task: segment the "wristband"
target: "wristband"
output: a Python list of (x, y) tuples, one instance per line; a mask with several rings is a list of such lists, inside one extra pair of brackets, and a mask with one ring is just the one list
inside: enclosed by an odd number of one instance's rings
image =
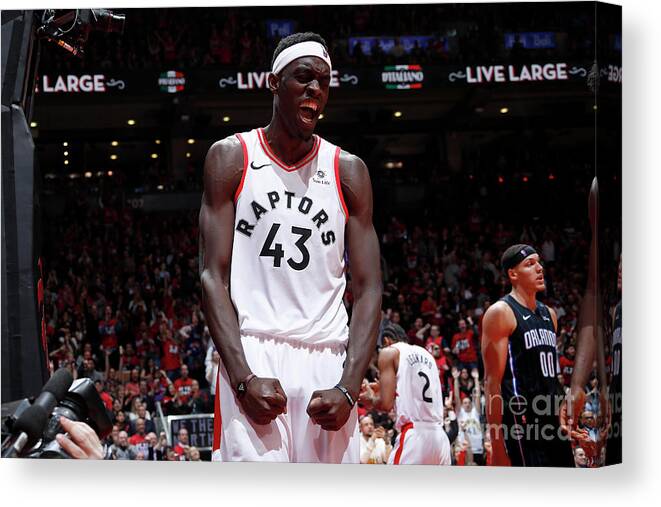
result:
[(246, 395), (248, 385), (250, 381), (257, 377), (256, 376), (256, 375), (251, 373), (250, 375), (249, 375), (243, 380), (237, 384), (236, 389), (236, 394), (239, 399)]
[(355, 401), (347, 389), (339, 384), (333, 387), (339, 390), (343, 393), (351, 407), (353, 407), (354, 406), (356, 402)]

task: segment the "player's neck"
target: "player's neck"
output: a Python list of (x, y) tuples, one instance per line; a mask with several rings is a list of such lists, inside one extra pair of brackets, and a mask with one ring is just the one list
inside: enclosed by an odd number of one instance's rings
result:
[(523, 306), (533, 311), (535, 310), (537, 305), (536, 296), (536, 292), (527, 292), (517, 287), (513, 287), (510, 295), (518, 302)]
[(294, 165), (309, 153), (314, 144), (314, 136), (307, 140), (292, 135), (277, 115), (274, 115), (268, 126), (263, 129), (264, 135), (272, 151), (281, 161), (288, 165)]

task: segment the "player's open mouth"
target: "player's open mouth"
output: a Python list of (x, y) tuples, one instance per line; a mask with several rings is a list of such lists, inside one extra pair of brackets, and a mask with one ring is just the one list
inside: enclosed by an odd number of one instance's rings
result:
[(314, 101), (310, 100), (305, 100), (301, 105), (299, 109), (299, 115), (303, 123), (310, 126), (314, 124), (314, 122), (318, 115), (320, 107), (318, 103)]

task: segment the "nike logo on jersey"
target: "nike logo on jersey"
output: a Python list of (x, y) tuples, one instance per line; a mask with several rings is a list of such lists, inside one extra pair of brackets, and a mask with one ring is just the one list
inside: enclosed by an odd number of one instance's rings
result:
[(552, 319), (546, 317), (541, 317), (544, 319), (542, 320), (549, 321)]
[(529, 319), (531, 316), (532, 315), (526, 315), (528, 316), (523, 316), (523, 320), (525, 321)]
[(250, 167), (254, 170), (258, 170), (264, 167), (269, 166), (272, 164), (268, 163), (258, 166), (255, 165), (254, 162), (251, 162)]

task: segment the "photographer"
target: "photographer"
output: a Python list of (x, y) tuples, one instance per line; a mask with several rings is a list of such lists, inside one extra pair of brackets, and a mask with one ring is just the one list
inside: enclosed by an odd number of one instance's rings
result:
[(103, 459), (104, 455), (103, 448), (98, 437), (92, 428), (88, 425), (82, 422), (74, 422), (62, 416), (60, 422), (67, 435), (59, 434), (56, 437), (57, 442), (68, 455), (75, 459)]

